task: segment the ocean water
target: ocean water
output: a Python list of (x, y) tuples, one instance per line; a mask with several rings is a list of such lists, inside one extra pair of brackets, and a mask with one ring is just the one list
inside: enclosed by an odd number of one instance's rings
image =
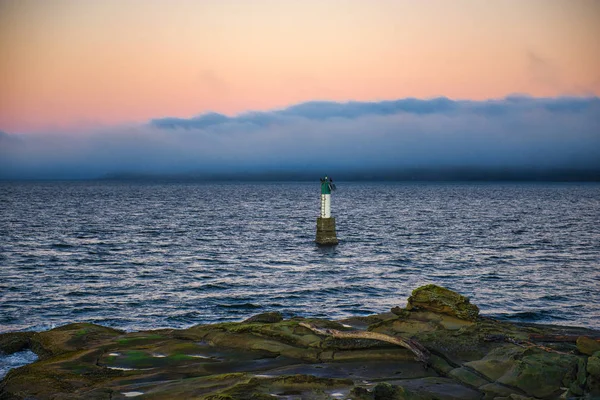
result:
[(0, 352), (0, 380), (7, 374), (9, 370), (23, 366), (34, 362), (38, 359), (37, 355), (30, 350), (26, 350), (7, 355)]
[(332, 214), (336, 217), (339, 246), (324, 249), (314, 244), (316, 218), (319, 212), (319, 182), (309, 183), (219, 183), (75, 182), (0, 182), (0, 331), (42, 330), (76, 321), (86, 321), (129, 330), (169, 327), (181, 328), (201, 323), (240, 320), (261, 312), (276, 310), (287, 316), (298, 315), (336, 319), (387, 311), (394, 306), (404, 306), (412, 290), (429, 282), (444, 286), (469, 296), (485, 315), (506, 320), (582, 326), (600, 329), (600, 184), (476, 183), (338, 183), (332, 198)]

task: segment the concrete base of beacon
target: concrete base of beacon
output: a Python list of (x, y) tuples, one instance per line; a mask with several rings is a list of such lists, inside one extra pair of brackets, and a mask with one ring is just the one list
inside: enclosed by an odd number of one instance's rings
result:
[(317, 217), (317, 224), (316, 243), (319, 245), (336, 245), (339, 243), (336, 234), (335, 218), (331, 217), (329, 218)]

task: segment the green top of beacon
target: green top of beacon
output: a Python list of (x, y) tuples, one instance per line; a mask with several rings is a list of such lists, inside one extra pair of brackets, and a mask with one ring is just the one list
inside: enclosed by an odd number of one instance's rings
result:
[(324, 176), (326, 177), (320, 179), (321, 183), (321, 194), (331, 194), (332, 188), (334, 188), (332, 179), (327, 176)]

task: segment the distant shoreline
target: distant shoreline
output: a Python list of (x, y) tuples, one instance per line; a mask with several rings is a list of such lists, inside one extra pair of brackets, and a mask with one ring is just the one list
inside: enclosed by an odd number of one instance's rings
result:
[(323, 168), (323, 171), (284, 171), (228, 172), (200, 172), (172, 173), (116, 172), (94, 177), (84, 177), (62, 176), (0, 178), (0, 182), (63, 181), (88, 181), (92, 182), (105, 181), (187, 182), (313, 182), (324, 173), (329, 173), (336, 181), (353, 182), (455, 182), (459, 183), (480, 182), (545, 182), (549, 183), (572, 182), (600, 182), (600, 170), (556, 169), (550, 170), (528, 169), (477, 169), (461, 168), (439, 169), (372, 170), (363, 171), (353, 170), (337, 171), (333, 168)]

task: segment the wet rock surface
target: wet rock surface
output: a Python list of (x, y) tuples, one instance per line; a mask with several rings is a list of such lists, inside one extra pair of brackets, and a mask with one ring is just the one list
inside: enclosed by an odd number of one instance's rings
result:
[[(414, 291), (406, 309), (395, 308), (392, 313), (352, 318), (339, 322), (317, 319), (294, 318), (285, 320), (277, 313), (262, 314), (242, 322), (201, 325), (181, 330), (167, 329), (130, 333), (87, 323), (71, 324), (44, 332), (7, 333), (0, 336), (0, 351), (7, 354), (30, 349), (39, 356), (37, 362), (9, 371), (0, 384), (0, 399), (185, 399), (189, 398), (228, 399), (521, 399), (596, 398), (600, 395), (600, 351), (596, 351), (600, 336), (600, 332), (581, 328), (506, 323), (478, 316), (479, 310), (464, 297), (447, 289), (429, 285)], [(380, 338), (402, 339), (426, 348), (426, 361), (417, 361), (414, 350)]]

